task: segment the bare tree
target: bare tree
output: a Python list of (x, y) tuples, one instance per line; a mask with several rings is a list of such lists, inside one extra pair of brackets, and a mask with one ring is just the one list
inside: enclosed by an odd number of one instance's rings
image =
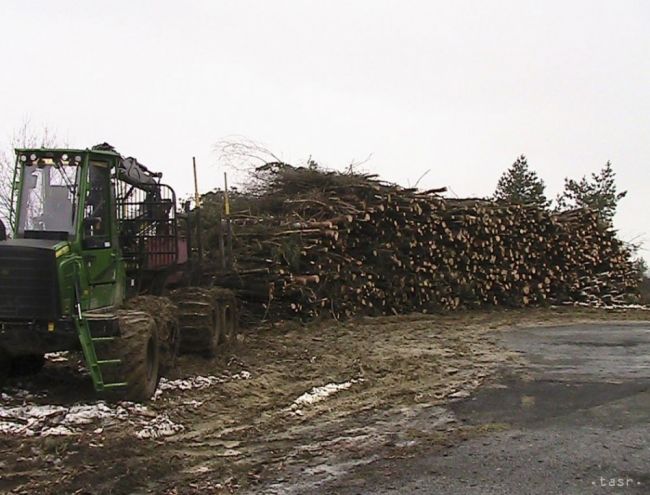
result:
[[(282, 168), (290, 166), (285, 161), (263, 144), (246, 137), (237, 135), (225, 137), (217, 141), (213, 148), (220, 163), (226, 168), (240, 174), (240, 178), (245, 175), (243, 190), (252, 193), (259, 192), (260, 187), (263, 191), (269, 179), (269, 175)], [(361, 173), (360, 168), (372, 158), (372, 152), (364, 160), (352, 160), (346, 167), (345, 172), (349, 174)], [(295, 165), (313, 169), (324, 169), (311, 155), (307, 158), (294, 162)]]
[(220, 163), (226, 168), (232, 170), (243, 184), (243, 190), (254, 193), (267, 176), (270, 167), (279, 166), (285, 166), (284, 161), (263, 144), (243, 136), (228, 136), (217, 141), (213, 148)]
[(373, 153), (369, 153), (366, 158), (361, 160), (357, 160), (353, 158), (349, 164), (346, 168), (346, 172), (351, 174), (357, 172), (361, 169), (361, 167), (367, 163), (372, 159)]
[(250, 170), (266, 164), (274, 162), (280, 163), (283, 161), (264, 145), (251, 139), (241, 136), (231, 136), (218, 140), (213, 149), (217, 154), (220, 161), (226, 167), (241, 172), (250, 172)]
[(57, 135), (48, 126), (43, 125), (36, 129), (29, 120), (25, 120), (21, 125), (17, 127), (9, 138), (7, 145), (2, 149), (0, 149), (0, 220), (8, 224), (8, 220), (10, 216), (15, 160), (14, 149), (19, 148), (55, 147), (59, 141)]

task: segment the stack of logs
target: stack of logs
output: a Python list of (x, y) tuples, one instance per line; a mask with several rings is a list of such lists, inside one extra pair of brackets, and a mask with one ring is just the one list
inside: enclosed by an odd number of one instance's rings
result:
[[(616, 237), (615, 232), (601, 224), (596, 213), (584, 209), (555, 213), (532, 206), (500, 203), (483, 199), (450, 199), (439, 196), (443, 189), (422, 192), (382, 182), (372, 175), (326, 172), (313, 167), (297, 168), (282, 164), (266, 165), (253, 193), (234, 196), (232, 220), (234, 234), (235, 272), (221, 278), (218, 283), (236, 290), (250, 312), (258, 318), (277, 320), (289, 318), (311, 319), (325, 313), (339, 319), (358, 314), (377, 315), (435, 311), (489, 305), (515, 307), (576, 302), (604, 305), (627, 302), (636, 291), (638, 283), (628, 250)], [(205, 222), (207, 246), (216, 247), (215, 220)], [(207, 210), (221, 203), (221, 196), (213, 193), (203, 197)]]

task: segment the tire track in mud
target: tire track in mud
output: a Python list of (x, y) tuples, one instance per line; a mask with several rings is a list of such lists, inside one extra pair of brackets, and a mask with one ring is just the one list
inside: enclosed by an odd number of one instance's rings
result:
[[(323, 354), (323, 338), (317, 335), (305, 349), (293, 350), (288, 360), (281, 345), (275, 360), (268, 362), (262, 375), (243, 384), (227, 384), (226, 389), (246, 386), (244, 390), (221, 391), (235, 400), (241, 408), (232, 412), (231, 404), (216, 400), (196, 416), (200, 420), (194, 429), (169, 440), (178, 457), (186, 460), (185, 472), (196, 486), (203, 486), (196, 479), (204, 477), (209, 484), (217, 473), (246, 473), (248, 483), (275, 476), (277, 466), (287, 469), (297, 465), (299, 470), (320, 469), (332, 455), (345, 451), (347, 459), (336, 461), (343, 466), (366, 462), (369, 454), (390, 437), (401, 434), (404, 418), (411, 418), (407, 408), (393, 409), (400, 404), (419, 403), (423, 409), (451, 394), (477, 387), (506, 356), (496, 346), (484, 329), (478, 327), (462, 335), (455, 334), (455, 330), (432, 327), (430, 319), (412, 321), (386, 320), (377, 328), (374, 323), (340, 328)], [(302, 410), (302, 417), (291, 413), (291, 403), (311, 388), (347, 380), (360, 380), (348, 389)], [(381, 336), (371, 347), (366, 344), (374, 332)], [(288, 334), (284, 337), (292, 340), (300, 337)], [(296, 358), (304, 363), (296, 367)]]

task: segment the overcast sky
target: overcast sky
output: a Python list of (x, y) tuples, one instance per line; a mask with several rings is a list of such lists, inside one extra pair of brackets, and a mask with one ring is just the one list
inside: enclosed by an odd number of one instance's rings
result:
[(596, 171), (611, 159), (621, 188), (629, 190), (615, 221), (624, 239), (645, 238), (650, 245), (650, 1), (383, 1), (379, 0), (319, 1), (55, 1), (3, 0), (0, 9), (0, 43), (4, 72), (0, 84), (0, 137), (6, 137), (27, 118), (35, 125), (47, 124), (71, 145), (85, 147), (107, 140), (123, 154), (136, 156), (148, 166), (164, 172), (166, 181), (182, 193), (191, 191), (191, 156), (197, 156), (202, 191), (220, 185), (222, 168), (212, 146), (226, 136), (241, 135), (263, 143), (289, 163), (311, 156), (326, 167), (339, 168), (373, 154), (365, 168), (406, 186), (428, 169), (432, 171), (419, 183), (424, 188), (447, 186), (458, 196), (491, 195), (500, 174), (522, 153), (546, 182), (549, 197), (561, 191), (564, 176), (577, 177)]

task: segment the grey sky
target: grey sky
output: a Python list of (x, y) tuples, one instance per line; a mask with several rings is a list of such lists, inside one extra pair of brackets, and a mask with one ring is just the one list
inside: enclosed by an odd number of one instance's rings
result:
[(630, 190), (615, 221), (626, 240), (641, 234), (650, 242), (650, 174), (647, 167), (650, 156), (650, 3), (641, 1), (454, 1), (138, 1), (95, 2), (4, 0), (0, 12), (0, 40), (5, 71), (0, 88), (0, 136), (8, 136), (25, 118), (51, 126), (71, 144), (85, 147), (104, 140), (165, 174), (166, 181), (182, 193), (191, 191), (191, 155), (198, 156), (203, 191), (220, 184), (222, 174), (211, 146), (221, 137), (240, 134), (262, 142), (289, 162), (311, 156), (324, 165), (337, 168), (374, 154), (366, 167), (388, 179), (407, 185), (431, 168), (421, 187), (449, 186), (460, 196), (490, 195), (501, 172), (522, 152), (546, 182), (548, 194), (555, 197), (565, 176), (577, 177), (596, 170), (611, 159), (621, 187)]

